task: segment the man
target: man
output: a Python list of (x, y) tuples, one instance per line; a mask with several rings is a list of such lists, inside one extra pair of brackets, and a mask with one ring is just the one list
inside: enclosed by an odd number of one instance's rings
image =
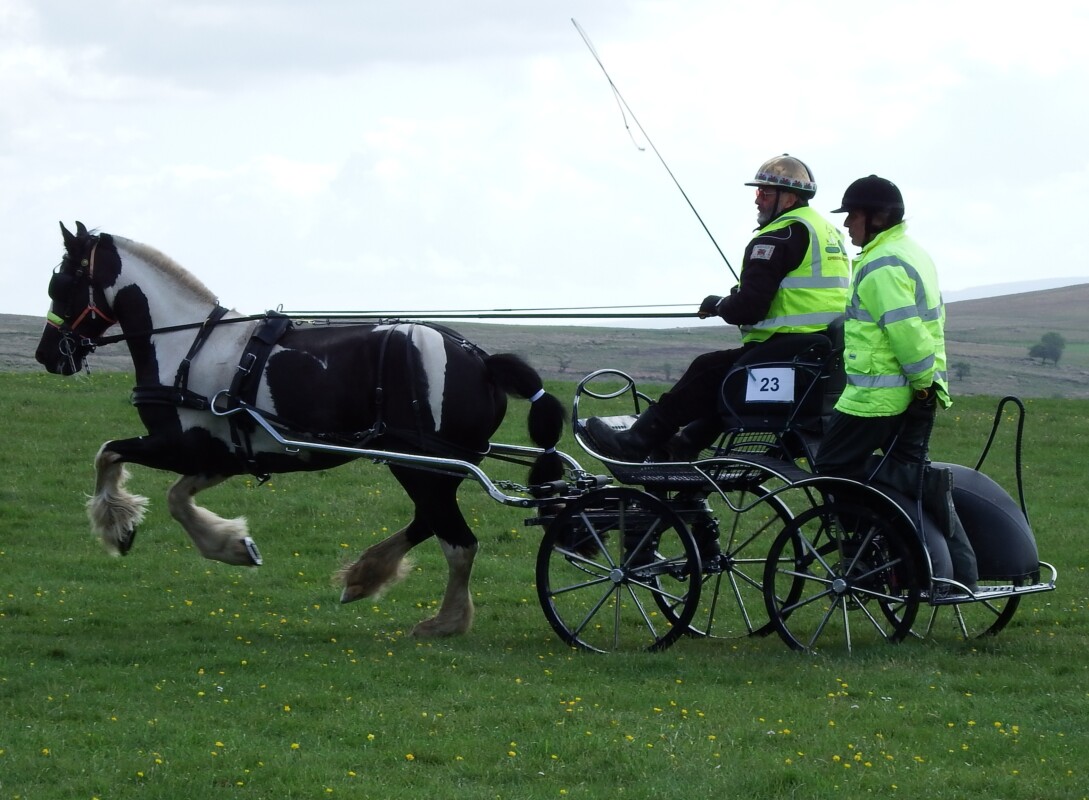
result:
[[(955, 579), (973, 588), (977, 579), (976, 559), (952, 504), (952, 477), (949, 470), (929, 468), (928, 443), (937, 407), (949, 408), (944, 331), (945, 312), (934, 264), (925, 251), (907, 235), (902, 194), (893, 182), (872, 174), (850, 184), (836, 213), (848, 213), (844, 223), (853, 244), (862, 248), (853, 266), (853, 279), (844, 330), (844, 356), (846, 386), (827, 425), (816, 458), (816, 471), (868, 481), (875, 480), (916, 498), (922, 480), (924, 506), (949, 540)], [(879, 470), (874, 475), (876, 449), (885, 454)]]
[(679, 442), (680, 448), (697, 450), (711, 441), (719, 430), (716, 414), (721, 383), (740, 355), (768, 341), (795, 334), (819, 332), (843, 321), (851, 270), (841, 233), (807, 205), (818, 189), (811, 170), (801, 161), (784, 153), (763, 163), (753, 180), (744, 185), (756, 187), (758, 231), (746, 249), (738, 284), (727, 297), (707, 296), (698, 311), (701, 318), (717, 316), (741, 328), (743, 347), (704, 354), (696, 358), (675, 385), (641, 414), (629, 430), (618, 432), (596, 416), (587, 420), (586, 431), (602, 454), (620, 461), (641, 462), (668, 441), (683, 426), (696, 423), (685, 431), (689, 438)]

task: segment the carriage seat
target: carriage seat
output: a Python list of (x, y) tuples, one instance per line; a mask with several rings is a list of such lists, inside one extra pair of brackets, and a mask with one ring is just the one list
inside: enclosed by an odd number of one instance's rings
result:
[(823, 333), (799, 334), (778, 337), (748, 351), (739, 358), (722, 383), (717, 411), (725, 432), (719, 448), (773, 451), (780, 448), (789, 459), (810, 455), (823, 430), (824, 420), (831, 412), (846, 383), (842, 360), (842, 339), (833, 331), (830, 336)]

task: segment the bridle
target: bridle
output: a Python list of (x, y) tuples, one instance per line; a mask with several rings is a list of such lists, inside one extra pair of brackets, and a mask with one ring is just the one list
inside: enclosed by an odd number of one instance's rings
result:
[[(92, 322), (105, 322), (104, 329), (116, 323), (111, 310), (107, 312), (96, 302), (94, 280), (95, 260), (99, 241), (97, 236), (91, 236), (85, 241), (84, 252), (76, 266), (72, 267), (73, 257), (67, 253), (49, 281), (48, 292), (52, 305), (45, 319), (48, 325), (58, 330), (61, 337), (59, 348), (62, 355), (68, 359), (74, 370), (82, 361), (83, 357), (94, 350), (97, 344), (95, 332), (87, 335), (80, 332), (80, 328)], [(80, 302), (86, 291), (86, 303)]]

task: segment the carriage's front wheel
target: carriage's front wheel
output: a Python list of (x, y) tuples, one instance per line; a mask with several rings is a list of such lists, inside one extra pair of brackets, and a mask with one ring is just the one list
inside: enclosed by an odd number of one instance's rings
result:
[[(611, 488), (594, 491), (568, 504), (547, 527), (539, 550), (536, 568), (537, 593), (546, 618), (562, 639), (572, 646), (599, 652), (657, 650), (666, 648), (687, 630), (699, 603), (701, 566), (695, 541), (682, 520), (668, 505), (648, 494), (631, 488)], [(660, 610), (669, 607), (669, 616)]]
[(912, 550), (904, 529), (889, 517), (867, 507), (849, 502), (831, 503), (807, 509), (783, 529), (772, 546), (765, 569), (764, 586), (766, 609), (781, 638), (795, 650), (841, 647), (850, 650), (854, 645), (873, 640), (899, 643), (910, 632), (920, 606), (920, 579), (917, 555)]

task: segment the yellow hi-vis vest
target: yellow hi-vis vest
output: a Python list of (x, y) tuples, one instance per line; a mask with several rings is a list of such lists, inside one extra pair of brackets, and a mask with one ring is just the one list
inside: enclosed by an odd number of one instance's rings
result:
[(851, 298), (844, 327), (844, 360), (847, 384), (835, 408), (843, 413), (865, 417), (890, 416), (905, 412), (913, 397), (913, 391), (939, 384), (938, 401), (943, 408), (951, 405), (948, 391), (944, 327), (945, 313), (934, 264), (925, 251), (906, 235), (906, 223), (900, 223), (878, 235), (865, 246), (855, 262)]
[(850, 264), (840, 232), (808, 206), (800, 206), (777, 218), (759, 230), (758, 236), (800, 221), (809, 231), (809, 248), (799, 265), (784, 277), (772, 301), (765, 319), (757, 324), (740, 326), (743, 342), (762, 342), (779, 333), (809, 333), (822, 331), (843, 318), (850, 288)]

